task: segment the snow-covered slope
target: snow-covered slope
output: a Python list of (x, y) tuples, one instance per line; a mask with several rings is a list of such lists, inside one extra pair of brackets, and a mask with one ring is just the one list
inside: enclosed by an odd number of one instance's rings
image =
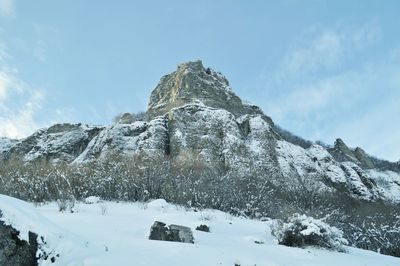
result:
[[(24, 237), (28, 231), (33, 231), (44, 237), (48, 251), (59, 254), (54, 264), (49, 261), (41, 260), (39, 265), (58, 265), (69, 266), (82, 265), (86, 266), (135, 265), (157, 266), (162, 265), (214, 265), (269, 266), (294, 265), (298, 266), (329, 265), (369, 266), (384, 265), (389, 266), (400, 265), (400, 259), (354, 248), (347, 248), (348, 254), (318, 249), (303, 249), (280, 246), (270, 233), (270, 224), (274, 221), (259, 221), (235, 217), (223, 212), (212, 210), (196, 211), (169, 204), (162, 200), (158, 200), (147, 203), (126, 203), (102, 202), (91, 204), (77, 204), (75, 213), (65, 212), (60, 214), (55, 203), (38, 207), (6, 196), (0, 196), (0, 209), (4, 212), (1, 220), (21, 231), (21, 236)], [(193, 244), (148, 240), (149, 230), (155, 220), (171, 224), (178, 224), (192, 228), (195, 240)], [(202, 223), (210, 226), (210, 233), (193, 230)]]
[(4, 152), (5, 153), (10, 150), (17, 141), (18, 140), (7, 139), (9, 138), (0, 137), (0, 161), (3, 157), (2, 158)]
[(117, 124), (105, 127), (99, 134), (90, 141), (85, 149), (74, 161), (76, 163), (85, 162), (99, 158), (103, 158), (107, 155), (114, 153), (129, 155), (141, 152), (145, 152), (151, 154), (162, 154), (166, 151), (167, 135), (165, 121), (161, 116), (149, 122), (138, 121), (130, 124)]
[(395, 176), (385, 175), (388, 182), (384, 184), (381, 182), (376, 182), (377, 176), (380, 172), (375, 170), (376, 175), (371, 175), (352, 162), (339, 162), (335, 161), (332, 155), (326, 150), (322, 146), (314, 145), (307, 149), (295, 145), (284, 141), (277, 141), (278, 160), (284, 176), (290, 176), (297, 175), (302, 177), (313, 176), (320, 179), (322, 188), (326, 186), (324, 181), (346, 187), (353, 195), (359, 198), (367, 200), (374, 200), (380, 198), (384, 198), (388, 200), (400, 201), (400, 197), (396, 196), (389, 192), (385, 192), (385, 190), (396, 190), (400, 188), (397, 184), (392, 182)]

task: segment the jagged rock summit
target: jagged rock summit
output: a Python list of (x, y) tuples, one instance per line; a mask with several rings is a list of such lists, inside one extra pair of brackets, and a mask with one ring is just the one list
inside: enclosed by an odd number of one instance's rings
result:
[(364, 168), (370, 169), (374, 168), (374, 164), (371, 159), (368, 155), (362, 148), (358, 147), (354, 149), (352, 149), (347, 146), (342, 139), (338, 138), (335, 142), (333, 147), (334, 148), (330, 149), (330, 152), (336, 159), (337, 160), (342, 162), (347, 161), (351, 161), (359, 165)]
[(170, 74), (163, 76), (158, 84), (151, 94), (147, 112), (150, 117), (165, 114), (173, 108), (183, 106), (186, 104), (195, 103), (203, 104), (207, 106), (226, 110), (237, 116), (252, 113), (262, 113), (259, 107), (243, 104), (241, 99), (231, 90), (228, 80), (221, 73), (217, 72), (210, 68), (204, 68), (201, 60), (191, 61), (179, 65), (176, 71)]

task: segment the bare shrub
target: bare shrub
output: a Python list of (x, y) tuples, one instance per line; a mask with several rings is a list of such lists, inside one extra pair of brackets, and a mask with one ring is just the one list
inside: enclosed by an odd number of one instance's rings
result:
[(101, 215), (103, 215), (103, 216), (107, 214), (108, 213), (107, 206), (103, 203), (102, 203), (98, 206), (100, 206)]

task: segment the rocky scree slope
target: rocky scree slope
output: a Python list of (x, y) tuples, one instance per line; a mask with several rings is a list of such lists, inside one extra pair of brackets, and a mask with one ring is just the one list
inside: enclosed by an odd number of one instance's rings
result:
[(172, 157), (183, 156), (188, 152), (194, 153), (213, 167), (229, 172), (244, 173), (249, 169), (269, 174), (272, 181), (290, 186), (292, 178), (312, 179), (318, 181), (322, 190), (344, 189), (355, 198), (372, 201), (382, 199), (387, 201), (400, 202), (400, 164), (379, 160), (370, 156), (360, 148), (351, 149), (339, 138), (333, 147), (327, 148), (314, 144), (308, 147), (302, 147), (281, 135), (271, 119), (255, 106), (244, 103), (232, 90), (227, 79), (220, 73), (208, 68), (204, 68), (200, 60), (179, 65), (176, 71), (161, 78), (159, 83), (151, 94), (145, 121), (131, 121), (123, 119), (116, 123), (108, 126), (92, 126), (80, 124), (58, 124), (46, 129), (42, 129), (25, 139), (15, 140), (0, 138), (0, 160), (9, 160), (13, 158), (20, 158), (27, 162), (34, 162), (43, 160), (55, 163), (84, 163), (93, 160), (101, 160), (113, 153), (124, 154), (131, 156), (135, 154), (145, 154), (149, 156), (167, 155)]

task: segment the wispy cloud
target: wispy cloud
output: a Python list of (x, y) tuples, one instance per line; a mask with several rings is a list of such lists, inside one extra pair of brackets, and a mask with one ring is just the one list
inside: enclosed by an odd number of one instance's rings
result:
[(15, 5), (14, 0), (0, 0), (0, 15), (5, 16), (10, 16), (14, 15), (14, 7)]
[(7, 60), (9, 58), (5, 45), (2, 45), (0, 51), (0, 126), (0, 136), (3, 136), (13, 138), (19, 138), (24, 137), (30, 134), (40, 126), (40, 124), (36, 122), (35, 117), (36, 112), (41, 109), (44, 98), (44, 92), (40, 89), (34, 88), (18, 77), (18, 72), (15, 68), (11, 67)]
[(20, 138), (25, 137), (30, 134), (39, 127), (40, 127), (35, 120), (35, 112), (41, 108), (41, 104), (44, 98), (42, 91), (38, 90), (34, 90), (30, 91), (26, 91), (27, 95), (22, 98), (25, 98), (18, 101), (22, 102), (18, 109), (11, 106), (0, 102), (0, 109), (2, 113), (0, 116), (0, 124), (2, 125), (0, 128), (0, 136), (12, 138)]
[(265, 110), (270, 115), (281, 125), (313, 140), (321, 139), (330, 143), (337, 137), (342, 137), (353, 146), (361, 146), (371, 153), (392, 160), (399, 160), (400, 154), (396, 147), (400, 147), (400, 130), (395, 122), (400, 111), (400, 106), (392, 99), (400, 99), (400, 69), (399, 65), (400, 57), (398, 48), (390, 51), (378, 60), (368, 57), (368, 51), (383, 38), (381, 30), (377, 25), (372, 23), (358, 28), (339, 27), (315, 30), (307, 34), (287, 51), (275, 72), (268, 76), (271, 80), (266, 91), (266, 99)]
[(369, 24), (356, 29), (348, 29), (342, 26), (331, 29), (313, 29), (306, 33), (298, 42), (294, 44), (284, 57), (279, 74), (284, 75), (284, 77), (298, 77), (299, 75), (306, 74), (311, 72), (329, 70), (340, 66), (349, 55), (359, 50), (364, 49), (370, 45), (377, 42), (381, 37), (381, 30), (376, 24)]

